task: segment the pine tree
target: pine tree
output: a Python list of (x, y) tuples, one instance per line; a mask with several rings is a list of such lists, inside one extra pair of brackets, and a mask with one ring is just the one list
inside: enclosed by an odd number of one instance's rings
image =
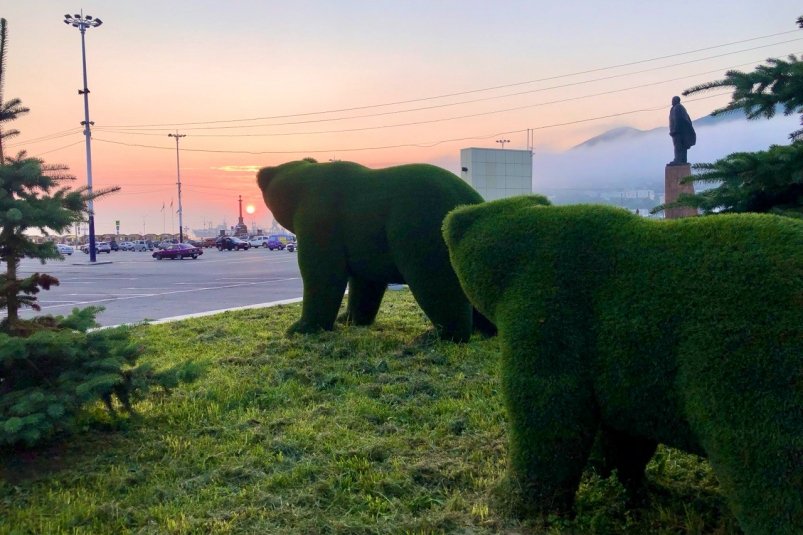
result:
[(5, 161), (3, 146), (4, 140), (18, 135), (19, 131), (15, 129), (4, 130), (4, 124), (18, 118), (19, 116), (29, 112), (29, 108), (23, 106), (20, 99), (14, 98), (7, 102), (4, 101), (4, 86), (6, 69), (5, 65), (7, 46), (7, 22), (5, 18), (0, 18), (0, 165), (3, 165)]
[[(726, 87), (733, 89), (731, 101), (727, 106), (714, 111), (711, 115), (717, 115), (737, 110), (743, 110), (749, 119), (764, 117), (768, 119), (774, 117), (778, 108), (782, 106), (784, 114), (803, 113), (803, 61), (793, 54), (786, 59), (768, 58), (765, 64), (758, 65), (755, 70), (749, 73), (733, 70), (727, 71), (724, 79), (699, 85), (683, 91), (683, 96)], [(789, 135), (793, 140), (803, 135), (803, 128)]]

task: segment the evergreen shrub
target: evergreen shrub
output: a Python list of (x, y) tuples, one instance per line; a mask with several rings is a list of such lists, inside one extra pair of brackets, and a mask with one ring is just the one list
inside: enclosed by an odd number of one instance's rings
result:
[(73, 431), (81, 413), (99, 400), (114, 414), (116, 403), (126, 412), (132, 412), (132, 403), (142, 397), (153, 387), (172, 388), (180, 382), (194, 379), (198, 373), (197, 367), (189, 362), (157, 373), (149, 364), (136, 364), (144, 349), (132, 341), (128, 327), (88, 331), (95, 326), (95, 316), (102, 308), (75, 309), (68, 317), (42, 317), (17, 324), (26, 334), (0, 332), (0, 446), (33, 446), (45, 441), (57, 433)]
[[(738, 214), (665, 221), (646, 220), (620, 209), (598, 206), (541, 206), (541, 199), (521, 197), (460, 208), (446, 216), (444, 234), (455, 270), (471, 302), (498, 327), (502, 352), (501, 376), (509, 419), (510, 474), (530, 514), (567, 513), (596, 438), (623, 475), (637, 477), (660, 442), (708, 457), (728, 503), (746, 533), (803, 534), (803, 220), (762, 214)], [(504, 235), (506, 246), (488, 254), (487, 245)]]

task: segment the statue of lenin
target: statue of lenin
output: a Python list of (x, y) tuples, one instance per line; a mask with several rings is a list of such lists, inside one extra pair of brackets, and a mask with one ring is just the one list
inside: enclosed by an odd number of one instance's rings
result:
[(680, 97), (674, 96), (672, 99), (672, 105), (669, 116), (670, 137), (672, 137), (674, 148), (674, 159), (667, 165), (683, 165), (687, 163), (687, 150), (696, 144), (696, 134), (693, 127), (692, 122), (685, 108), (680, 102)]

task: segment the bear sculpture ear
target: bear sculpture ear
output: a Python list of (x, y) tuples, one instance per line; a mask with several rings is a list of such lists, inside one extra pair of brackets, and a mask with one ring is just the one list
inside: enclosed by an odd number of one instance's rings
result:
[(257, 179), (258, 185), (262, 191), (265, 191), (269, 185), (271, 180), (275, 176), (277, 168), (275, 167), (264, 167), (259, 170), (257, 174)]
[(470, 205), (458, 207), (450, 212), (445, 217), (442, 227), (442, 231), (447, 247), (451, 248), (455, 247), (461, 242), (468, 230), (479, 216), (479, 212), (476, 208), (482, 205)]

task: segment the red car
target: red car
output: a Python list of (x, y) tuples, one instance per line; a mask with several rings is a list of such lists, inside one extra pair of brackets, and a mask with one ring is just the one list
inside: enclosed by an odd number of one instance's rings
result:
[(186, 257), (190, 257), (196, 259), (203, 254), (203, 249), (184, 243), (180, 243), (178, 244), (170, 244), (165, 248), (160, 250), (154, 251), (152, 255), (155, 259), (160, 260), (165, 258), (176, 259), (182, 259)]

